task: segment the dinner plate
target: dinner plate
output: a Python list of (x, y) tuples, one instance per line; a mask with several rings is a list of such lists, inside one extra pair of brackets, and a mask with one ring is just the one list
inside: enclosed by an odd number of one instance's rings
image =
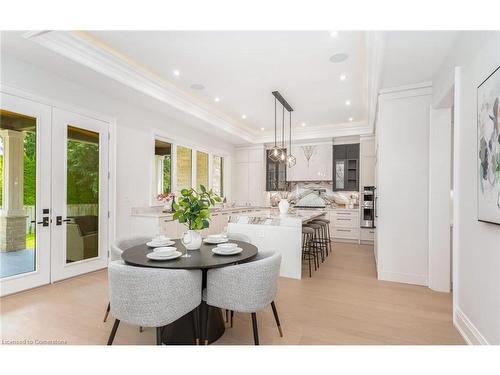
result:
[(235, 255), (240, 253), (244, 250), (243, 249), (238, 247), (231, 251), (222, 251), (220, 248), (216, 247), (212, 249), (212, 252), (218, 255), (227, 255), (227, 256), (231, 255)]
[(228, 239), (215, 240), (211, 240), (211, 239), (206, 238), (202, 241), (205, 243), (210, 244), (219, 244), (223, 243), (228, 242)]
[(155, 242), (151, 241), (146, 243), (147, 246), (150, 247), (164, 247), (169, 246), (175, 244), (175, 241), (169, 240), (168, 241), (160, 242)]
[(181, 256), (183, 252), (177, 251), (172, 255), (168, 256), (160, 256), (160, 254), (153, 252), (146, 254), (147, 258), (153, 260), (163, 261), (175, 259)]

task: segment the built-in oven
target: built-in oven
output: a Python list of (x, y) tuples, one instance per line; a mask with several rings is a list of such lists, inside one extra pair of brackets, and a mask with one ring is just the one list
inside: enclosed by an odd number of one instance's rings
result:
[(375, 186), (365, 186), (362, 193), (361, 208), (361, 215), (360, 226), (363, 228), (375, 228)]

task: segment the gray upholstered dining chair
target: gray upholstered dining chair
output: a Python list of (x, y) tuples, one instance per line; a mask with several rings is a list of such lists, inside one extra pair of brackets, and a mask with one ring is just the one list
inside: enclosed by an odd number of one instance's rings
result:
[[(202, 274), (200, 270), (180, 270), (158, 269), (130, 266), (121, 261), (114, 261), (108, 265), (108, 277), (111, 312), (115, 318), (114, 324), (108, 340), (108, 345), (112, 344), (120, 322), (123, 321), (130, 324), (146, 327), (156, 327), (156, 343), (160, 346), (162, 341), (163, 327), (171, 323), (197, 308), (201, 302), (201, 296)], [(193, 327), (197, 336), (196, 327), (193, 314)]]
[[(123, 251), (129, 248), (149, 242), (151, 239), (150, 237), (138, 236), (133, 236), (135, 237), (130, 237), (117, 240), (111, 244), (110, 255), (110, 261), (114, 261), (121, 260), (121, 255)], [(106, 322), (108, 316), (110, 311), (110, 303), (108, 302), (103, 322)]]
[[(259, 252), (255, 261), (245, 263), (227, 267), (209, 270), (207, 273), (207, 280), (206, 299), (207, 305), (213, 306), (236, 312), (250, 313), (252, 317), (253, 332), (255, 345), (259, 345), (256, 312), (261, 310), (270, 304), (276, 321), (280, 336), (283, 336), (278, 314), (274, 300), (277, 293), (277, 288), (281, 259), (281, 254), (270, 252)], [(202, 336), (207, 344), (207, 324), (204, 324), (205, 331)]]
[(248, 235), (240, 233), (227, 233), (227, 236), (228, 240), (243, 241), (243, 242), (252, 243), (250, 238)]

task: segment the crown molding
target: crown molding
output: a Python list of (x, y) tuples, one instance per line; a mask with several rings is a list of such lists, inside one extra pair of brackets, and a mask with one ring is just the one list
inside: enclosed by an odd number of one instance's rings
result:
[(116, 51), (81, 32), (67, 31), (35, 31), (26, 33), (22, 36), (39, 44), (44, 47), (106, 76), (181, 111), (191, 115), (212, 125), (218, 129), (240, 138), (248, 142), (254, 142), (257, 133), (245, 128), (222, 113), (217, 113), (202, 102), (182, 91), (169, 82), (144, 69)]
[[(366, 122), (353, 123), (349, 122), (349, 123), (334, 124), (302, 128), (292, 130), (293, 137), (292, 144), (300, 141), (316, 139), (341, 137), (350, 136), (357, 136), (365, 134), (372, 134), (372, 127)], [(274, 133), (268, 132), (270, 133), (262, 135), (256, 139), (256, 143), (265, 143), (274, 142)]]
[[(170, 82), (158, 76), (86, 33), (77, 31), (55, 31), (45, 30), (27, 32), (22, 36), (44, 47), (142, 93), (205, 122), (213, 126), (218, 130), (237, 137), (242, 140), (241, 144), (253, 144), (273, 142), (274, 133), (250, 129), (221, 112), (178, 88)], [(293, 130), (293, 141), (301, 141), (368, 134), (373, 133), (373, 122), (370, 118), (367, 122), (346, 123), (310, 126)], [(381, 59), (377, 57), (370, 60), (372, 66), (369, 70), (369, 90), (375, 90), (375, 96), (369, 91), (370, 111), (376, 106)], [(368, 42), (369, 49), (374, 51), (370, 55), (381, 56), (381, 33), (374, 32), (380, 36)]]

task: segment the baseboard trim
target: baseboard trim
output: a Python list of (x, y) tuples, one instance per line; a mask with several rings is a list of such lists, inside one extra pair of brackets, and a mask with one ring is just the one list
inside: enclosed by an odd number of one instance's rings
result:
[(490, 345), (488, 342), (463, 311), (457, 307), (454, 314), (454, 325), (457, 329), (468, 345)]
[(395, 272), (384, 271), (379, 269), (378, 276), (378, 280), (397, 282), (417, 285), (428, 286), (428, 279), (427, 275), (411, 274)]

